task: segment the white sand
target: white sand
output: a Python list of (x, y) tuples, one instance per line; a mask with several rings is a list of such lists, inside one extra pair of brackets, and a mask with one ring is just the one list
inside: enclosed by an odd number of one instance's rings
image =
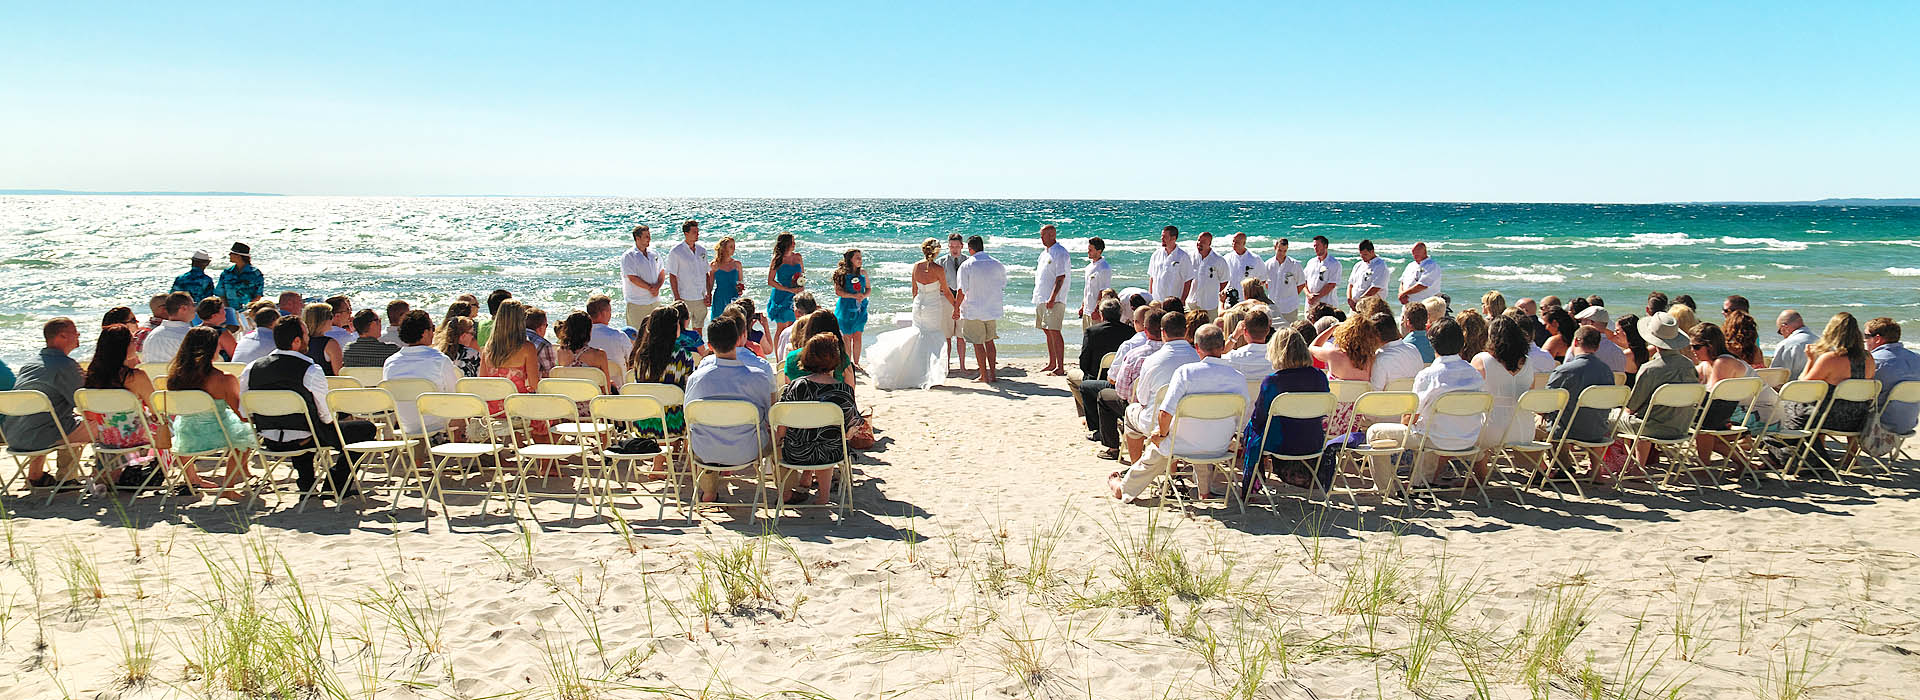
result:
[[(1325, 513), (1287, 497), (1276, 512), (1180, 514), (1147, 506), (1120, 506), (1103, 497), (1105, 474), (1118, 465), (1094, 459), (1060, 381), (1013, 370), (994, 391), (966, 382), (928, 392), (861, 392), (882, 430), (883, 446), (861, 459), (854, 517), (839, 526), (823, 513), (785, 519), (779, 539), (723, 514), (702, 525), (653, 520), (654, 505), (627, 509), (632, 545), (602, 518), (567, 519), (567, 503), (542, 501), (530, 559), (512, 520), (456, 505), (456, 533), (436, 517), (428, 527), (411, 498), (397, 512), (378, 499), (361, 514), (265, 512), (248, 524), (237, 511), (205, 502), (163, 511), (145, 497), (129, 509), (130, 530), (103, 499), (13, 505), (7, 566), (0, 566), (0, 698), (227, 696), (246, 683), (234, 663), (202, 662), (225, 640), (261, 656), (260, 668), (286, 670), (314, 658), (330, 695), (361, 698), (602, 697), (930, 697), (1265, 698), (1480, 697), (1585, 697), (1583, 677), (1605, 697), (1647, 697), (1678, 686), (1680, 698), (1793, 697), (1908, 698), (1920, 684), (1920, 585), (1906, 575), (1916, 563), (1912, 472), (1845, 485), (1799, 482), (1738, 489), (1605, 491), (1576, 503), (1529, 492), (1526, 504), (1463, 505), (1417, 515), (1374, 505)], [(1142, 583), (1135, 590), (1168, 600), (1128, 600), (1117, 573), (1137, 556), (1153, 522), (1164, 572), (1185, 566), (1181, 585)], [(763, 564), (766, 589), (729, 611), (715, 555), (736, 550)], [(151, 646), (151, 679), (127, 686), (122, 659), (134, 639)], [(267, 639), (244, 634), (284, 623), (310, 634), (276, 657)], [(102, 597), (78, 574), (73, 551), (96, 562)], [(693, 590), (706, 584), (724, 610), (704, 616)], [(1556, 597), (1566, 620), (1560, 645), (1546, 633)], [(294, 612), (301, 595), (311, 604), (306, 621)], [(1434, 604), (1441, 569), (1452, 582)], [(228, 586), (217, 594), (207, 561)]]

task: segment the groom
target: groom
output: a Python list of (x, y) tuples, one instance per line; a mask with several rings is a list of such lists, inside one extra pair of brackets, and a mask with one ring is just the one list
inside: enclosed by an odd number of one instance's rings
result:
[(980, 370), (979, 381), (990, 384), (996, 380), (997, 349), (994, 342), (997, 338), (996, 325), (1003, 314), (1004, 290), (1007, 283), (1007, 273), (1004, 265), (984, 252), (984, 240), (978, 234), (968, 238), (967, 246), (972, 255), (959, 267), (957, 295), (959, 299), (960, 335), (973, 346)]

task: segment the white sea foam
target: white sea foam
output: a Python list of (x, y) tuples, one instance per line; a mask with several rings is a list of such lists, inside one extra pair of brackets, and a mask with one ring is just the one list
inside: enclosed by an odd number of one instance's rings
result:
[(1634, 272), (1627, 272), (1620, 275), (1621, 277), (1647, 281), (1660, 281), (1681, 279), (1682, 275), (1674, 275)]
[(1293, 225), (1291, 228), (1300, 229), (1325, 227), (1342, 228), (1360, 228), (1364, 229), (1381, 228), (1381, 225), (1370, 223), (1309, 223)]
[(1902, 267), (1890, 267), (1885, 269), (1889, 275), (1897, 277), (1920, 277), (1920, 268)]
[(1522, 242), (1541, 242), (1547, 240), (1543, 237), (1537, 236), (1500, 236), (1498, 240)]
[(1727, 236), (1720, 239), (1721, 243), (1728, 245), (1761, 245), (1772, 251), (1797, 251), (1806, 250), (1810, 244), (1796, 241), (1784, 241), (1773, 238), (1747, 238)]
[(1742, 279), (1755, 280), (1762, 280), (1767, 279), (1765, 275), (1744, 274), (1737, 276)]
[(1804, 233), (1813, 234), (1830, 234), (1833, 232), (1828, 230), (1808, 229), (1804, 231)]
[(1473, 274), (1474, 279), (1493, 281), (1515, 281), (1533, 283), (1562, 283), (1567, 280), (1563, 275), (1557, 274), (1531, 273), (1517, 273), (1515, 274)]
[(1800, 269), (1804, 269), (1805, 266), (1801, 266), (1778, 263), (1769, 263), (1776, 268), (1784, 270)]

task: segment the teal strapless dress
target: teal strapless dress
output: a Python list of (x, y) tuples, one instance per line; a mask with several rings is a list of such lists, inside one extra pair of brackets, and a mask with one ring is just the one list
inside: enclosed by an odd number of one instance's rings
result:
[[(795, 321), (793, 303), (794, 293), (776, 289), (771, 293), (765, 312), (768, 318), (776, 323), (791, 323)], [(800, 273), (802, 268), (797, 264), (782, 264), (775, 271), (775, 281), (784, 286), (792, 286), (794, 277)]]
[[(835, 313), (842, 334), (862, 333), (868, 321), (868, 304), (866, 299), (855, 299), (840, 297), (837, 302)], [(863, 274), (850, 274), (845, 279), (842, 291), (849, 293), (867, 293), (867, 281)]]
[(711, 302), (711, 306), (715, 314), (724, 309), (738, 298), (737, 287), (741, 277), (741, 270), (717, 270), (713, 272), (713, 280), (714, 284)]

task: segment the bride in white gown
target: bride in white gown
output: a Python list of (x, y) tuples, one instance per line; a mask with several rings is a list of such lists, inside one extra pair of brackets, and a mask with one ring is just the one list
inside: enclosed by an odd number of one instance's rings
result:
[(912, 274), (913, 291), (912, 326), (881, 333), (866, 351), (867, 366), (871, 379), (878, 389), (930, 388), (946, 378), (946, 337), (953, 322), (954, 300), (946, 283), (944, 268), (934, 261), (939, 249), (938, 241), (929, 237), (921, 246), (925, 260), (915, 265)]

